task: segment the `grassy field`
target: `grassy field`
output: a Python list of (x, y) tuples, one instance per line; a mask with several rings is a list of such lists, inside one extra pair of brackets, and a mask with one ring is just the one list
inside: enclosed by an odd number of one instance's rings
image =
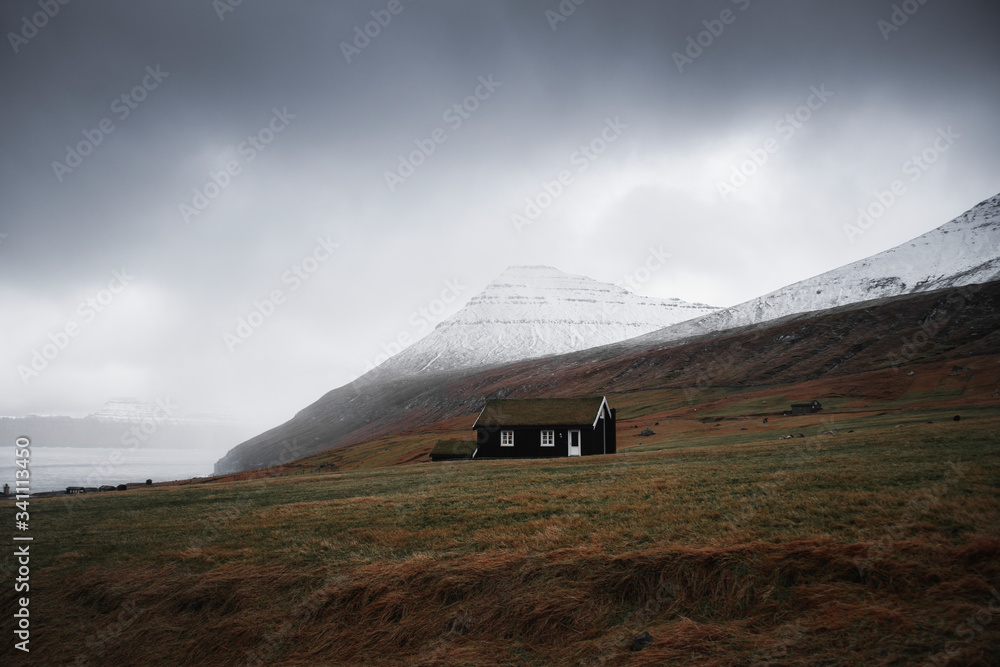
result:
[[(711, 402), (666, 413), (644, 407), (650, 396), (624, 401), (619, 455), (569, 460), (424, 463), (369, 468), (347, 464), (379, 455), (398, 462), (399, 444), (427, 446), (441, 433), (462, 432), (462, 420), (337, 453), (340, 471), (315, 472), (317, 459), (277, 476), (238, 482), (162, 486), (114, 494), (32, 500), (32, 659), (23, 661), (5, 644), (4, 664), (416, 664), (995, 665), (1000, 657), (1000, 406), (965, 406), (961, 422), (951, 421), (952, 406), (920, 408), (920, 401), (779, 420), (765, 427), (744, 408), (781, 394), (772, 387), (769, 398), (733, 393), (713, 410)], [(633, 439), (631, 420), (652, 425), (658, 436)], [(641, 651), (629, 651), (631, 639), (648, 630), (654, 642)], [(806, 437), (778, 441), (785, 430)], [(4, 608), (15, 606), (8, 586)]]

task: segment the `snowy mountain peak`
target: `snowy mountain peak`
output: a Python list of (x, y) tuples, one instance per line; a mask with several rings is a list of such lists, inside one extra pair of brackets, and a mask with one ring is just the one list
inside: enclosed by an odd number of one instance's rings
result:
[[(877, 280), (894, 277), (902, 293), (912, 292), (951, 286), (953, 277), (966, 281), (958, 283), (983, 282), (997, 278), (997, 260), (1000, 255), (997, 243), (1000, 238), (1000, 194), (984, 201), (947, 223), (910, 241), (875, 255), (814, 278), (827, 278), (835, 282), (847, 270), (886, 274), (868, 276)], [(975, 280), (967, 281), (974, 276), (979, 276)]]
[(982, 202), (946, 224), (898, 246), (737, 305), (651, 334), (648, 338), (660, 341), (674, 340), (767, 321), (793, 314), (816, 311), (860, 302), (912, 293), (984, 283), (1000, 279), (1000, 193)]
[(407, 373), (477, 367), (575, 351), (621, 341), (718, 310), (711, 306), (674, 299), (661, 299), (636, 295), (619, 286), (600, 282), (584, 276), (570, 275), (549, 266), (510, 266), (460, 311), (440, 324), (426, 337), (389, 360), (379, 369), (403, 374)]
[(97, 411), (90, 414), (85, 418), (104, 423), (132, 423), (148, 421), (159, 423), (184, 424), (217, 425), (232, 423), (234, 419), (222, 411), (194, 414), (180, 411), (177, 405), (168, 398), (156, 400), (153, 404), (134, 398), (112, 398)]
[(540, 278), (557, 278), (567, 275), (553, 267), (542, 265), (513, 265), (506, 268), (493, 282), (512, 281), (521, 281), (534, 280)]
[(109, 399), (99, 410), (88, 415), (87, 418), (94, 419), (105, 422), (132, 421), (140, 421), (145, 418), (152, 418), (158, 415), (158, 407), (135, 398), (123, 397)]
[(605, 291), (626, 292), (622, 288), (609, 284), (601, 283), (588, 277), (568, 274), (552, 267), (538, 265), (534, 266), (521, 266), (510, 266), (490, 283), (482, 293), (473, 299), (471, 303), (483, 298), (496, 298), (519, 294), (526, 297), (532, 295), (556, 297), (573, 292), (587, 293), (593, 291)]
[(1000, 193), (979, 204), (950, 222), (932, 231), (931, 233), (937, 232), (948, 233), (957, 228), (973, 230), (977, 230), (982, 233), (991, 233), (1000, 227)]

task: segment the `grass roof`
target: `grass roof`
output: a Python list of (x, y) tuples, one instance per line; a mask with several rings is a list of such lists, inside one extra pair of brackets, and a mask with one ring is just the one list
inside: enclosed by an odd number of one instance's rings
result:
[(430, 457), (471, 457), (479, 445), (474, 441), (446, 440), (439, 440), (430, 453)]
[(582, 398), (514, 399), (493, 399), (488, 401), (474, 426), (548, 426), (593, 424), (597, 419), (604, 397), (587, 397)]

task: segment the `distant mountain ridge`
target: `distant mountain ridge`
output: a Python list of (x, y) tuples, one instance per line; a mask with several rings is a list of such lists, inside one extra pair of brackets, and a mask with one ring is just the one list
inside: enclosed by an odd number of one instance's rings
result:
[(982, 202), (946, 224), (898, 246), (731, 307), (642, 336), (641, 341), (671, 341), (769, 321), (793, 314), (811, 312), (888, 297), (989, 282), (1000, 279), (1000, 193)]
[(98, 411), (90, 414), (85, 418), (106, 422), (140, 422), (146, 420), (152, 420), (174, 424), (207, 425), (222, 425), (234, 423), (234, 419), (220, 411), (193, 413), (182, 411), (167, 398), (151, 403), (132, 398), (113, 398), (105, 403)]
[(0, 417), (0, 439), (9, 440), (22, 434), (30, 437), (33, 445), (47, 447), (134, 447), (176, 449), (218, 449), (245, 437), (246, 429), (222, 413), (191, 414), (181, 410), (167, 398), (150, 403), (130, 398), (116, 398), (107, 402), (97, 411), (81, 418), (55, 415), (29, 415), (18, 417)]
[[(946, 378), (954, 363), (968, 364), (980, 370), (996, 368), (994, 355), (1000, 354), (1000, 280), (957, 290), (947, 289), (886, 298), (812, 313), (791, 315), (772, 321), (691, 339), (662, 343), (632, 340), (570, 354), (469, 371), (465, 370), (375, 380), (364, 386), (345, 385), (331, 391), (298, 413), (293, 419), (234, 448), (215, 464), (216, 475), (286, 463), (320, 452), (464, 417), (469, 429), (489, 398), (575, 397), (605, 394), (613, 405), (617, 394), (652, 389), (674, 397), (662, 410), (703, 402), (719, 388), (765, 385), (793, 385), (830, 376), (844, 376), (877, 371), (906, 377), (915, 368), (914, 382), (926, 382), (924, 369), (937, 366)], [(902, 343), (916, 340), (930, 319), (934, 324), (933, 344), (917, 345), (908, 351)], [(965, 373), (953, 373), (956, 384), (968, 381)], [(996, 388), (992, 381), (980, 396), (989, 396)]]
[[(856, 320), (833, 334), (804, 324), (796, 335), (800, 341), (815, 336), (825, 340), (809, 344), (826, 355), (853, 336), (862, 336), (856, 347), (879, 351), (874, 359), (899, 350), (898, 335), (914, 330), (884, 331), (852, 331), (852, 326), (900, 327), (899, 322), (867, 317), (887, 302), (903, 314), (910, 299), (932, 305), (948, 301), (939, 291), (969, 285), (991, 284), (991, 300), (996, 298), (996, 281), (1000, 280), (1000, 196), (996, 195), (944, 225), (902, 245), (732, 307), (712, 312), (635, 337), (556, 356), (524, 356), (505, 362), (484, 346), (479, 368), (464, 366), (463, 317), (478, 316), (468, 326), (489, 321), (492, 303), (525, 303), (525, 312), (543, 312), (513, 291), (522, 271), (552, 272), (548, 267), (513, 267), (496, 281), (466, 310), (456, 315), (433, 340), (424, 339), (352, 383), (333, 390), (286, 422), (236, 447), (215, 465), (217, 474), (274, 464), (384, 434), (392, 424), (409, 427), (472, 412), (489, 398), (533, 395), (572, 396), (601, 364), (614, 369), (606, 378), (586, 391), (628, 391), (647, 365), (670, 364), (653, 370), (662, 382), (683, 386), (704, 381), (706, 367), (726, 371), (716, 379), (727, 382), (784, 381), (782, 374), (801, 361), (779, 358), (766, 362), (729, 360), (725, 349), (700, 368), (692, 360), (715, 343), (746, 329), (756, 330), (777, 326), (800, 327), (795, 323), (825, 314), (833, 322), (851, 321), (838, 313), (858, 309), (869, 321)], [(814, 374), (846, 370), (861, 359), (853, 346), (828, 359), (816, 357)], [(544, 320), (512, 321), (522, 343), (530, 340), (531, 325)], [(995, 301), (977, 306), (983, 323), (976, 331), (987, 331)], [(684, 358), (664, 353), (661, 361), (652, 361), (666, 349), (690, 343), (692, 352)], [(440, 397), (444, 387), (461, 387), (459, 394), (450, 389), (447, 402)], [(958, 347), (963, 330), (956, 328), (951, 344)], [(545, 317), (556, 322), (558, 309), (552, 309)], [(922, 305), (916, 324), (929, 315)], [(680, 318), (686, 305), (675, 309)], [(437, 362), (444, 358), (455, 365)]]
[(381, 365), (379, 374), (407, 374), (489, 366), (591, 348), (625, 340), (719, 310), (704, 304), (636, 295), (619, 286), (565, 273), (549, 266), (511, 266), (457, 313), (439, 324), (432, 332)]

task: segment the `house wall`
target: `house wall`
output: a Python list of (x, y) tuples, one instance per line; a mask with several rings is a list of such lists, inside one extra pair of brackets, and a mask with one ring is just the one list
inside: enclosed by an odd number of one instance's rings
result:
[[(479, 448), (476, 458), (553, 458), (568, 456), (568, 430), (579, 430), (581, 435), (581, 455), (585, 456), (605, 453), (604, 438), (608, 435), (607, 453), (615, 453), (615, 421), (609, 418), (599, 419), (596, 427), (589, 425), (564, 425), (541, 428), (537, 427), (476, 427)], [(541, 447), (541, 430), (555, 430), (555, 444), (551, 447)], [(501, 432), (505, 430), (514, 430), (514, 447), (501, 447)]]
[(617, 453), (617, 425), (616, 416), (613, 409), (612, 412), (612, 417), (610, 422), (608, 447), (607, 450), (609, 454), (613, 453)]
[(617, 452), (616, 444), (617, 440), (616, 435), (616, 411), (604, 408), (601, 417), (597, 422), (595, 432), (595, 437), (592, 454), (613, 454)]
[[(482, 427), (477, 428), (477, 440), (479, 444), (479, 448), (476, 458), (539, 458), (562, 457), (568, 456), (568, 445), (567, 430), (571, 427), (565, 426), (555, 426), (544, 430), (555, 430), (555, 443), (553, 447), (541, 447), (541, 428), (523, 427), (494, 427), (490, 428)], [(501, 446), (501, 431), (510, 430), (514, 432), (514, 447)]]

